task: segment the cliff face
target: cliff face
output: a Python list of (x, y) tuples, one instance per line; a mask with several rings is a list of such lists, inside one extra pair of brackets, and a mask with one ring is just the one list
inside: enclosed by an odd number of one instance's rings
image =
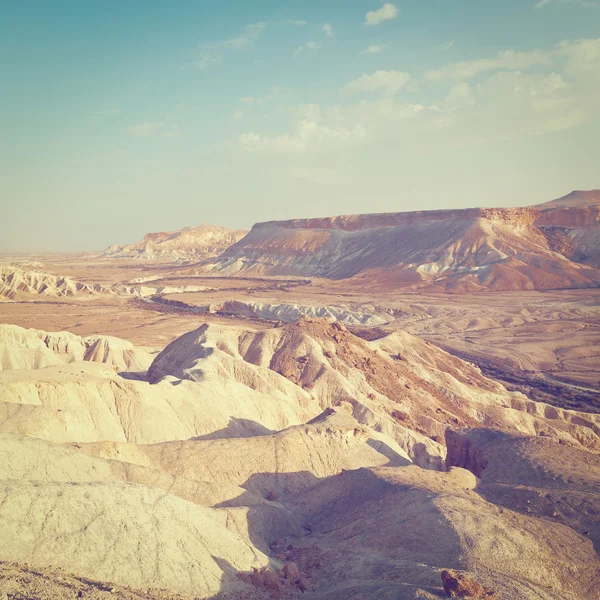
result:
[(536, 210), (528, 208), (508, 208), (504, 209), (484, 208), (423, 211), (353, 215), (308, 219), (297, 219), (285, 221), (273, 221), (255, 224), (254, 228), (261, 229), (275, 226), (286, 229), (326, 230), (357, 231), (378, 228), (402, 226), (417, 223), (453, 220), (474, 219), (480, 218), (505, 223), (517, 227), (526, 227), (534, 223), (539, 216)]
[(588, 287), (600, 284), (600, 273), (592, 266), (599, 266), (599, 207), (587, 198), (586, 203), (580, 207), (572, 197), (560, 203), (518, 208), (484, 208), (361, 215), (257, 223), (245, 238), (225, 251), (214, 263), (214, 270), (232, 274), (241, 272), (252, 274), (312, 276), (336, 279), (352, 279), (354, 284), (458, 291), (532, 289), (551, 289), (563, 287)]
[(600, 205), (595, 206), (569, 207), (550, 207), (540, 211), (535, 222), (537, 226), (573, 228), (600, 228)]
[(600, 190), (588, 192), (574, 192), (560, 199), (537, 206), (539, 216), (536, 221), (536, 225), (547, 236), (551, 247), (566, 256), (578, 262), (600, 268)]

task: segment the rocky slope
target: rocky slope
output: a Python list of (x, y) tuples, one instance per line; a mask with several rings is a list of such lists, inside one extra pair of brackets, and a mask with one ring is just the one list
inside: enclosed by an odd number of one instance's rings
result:
[(240, 230), (232, 230), (206, 223), (197, 227), (189, 227), (176, 231), (152, 233), (147, 234), (142, 241), (134, 244), (115, 246), (111, 246), (102, 253), (106, 256), (113, 258), (154, 260), (174, 262), (185, 262), (205, 259), (220, 254), (230, 246), (239, 241), (248, 232)]
[(153, 359), (144, 380), (130, 379), (110, 365), (131, 346), (114, 340), (86, 357), (86, 338), (11, 328), (3, 330), (8, 358), (0, 375), (0, 540), (0, 594), (52, 600), (71, 596), (143, 598), (211, 598), (226, 600), (393, 598), (401, 600), (434, 600), (442, 595), (442, 572), (452, 568), (493, 591), (497, 600), (590, 600), (599, 590), (600, 560), (595, 551), (600, 473), (600, 417), (536, 403), (484, 377), (476, 367), (402, 331), (369, 342), (354, 335), (339, 323), (303, 318), (295, 323), (264, 330), (207, 324), (175, 340)]
[(514, 432), (480, 428), (471, 430), (447, 430), (447, 452), (446, 463), (448, 467), (456, 466), (468, 469), (480, 479), (478, 490), (483, 497), (496, 504), (524, 514), (530, 514), (566, 525), (593, 541), (596, 551), (600, 551), (600, 522), (597, 517), (600, 512), (600, 455), (587, 453), (563, 440), (547, 436), (533, 438)]
[(54, 298), (75, 296), (82, 297), (110, 292), (108, 287), (97, 284), (89, 284), (79, 281), (67, 276), (58, 276), (42, 271), (11, 265), (0, 265), (0, 301), (11, 301), (18, 300), (31, 295), (41, 295)]
[[(201, 436), (205, 438), (244, 437), (272, 432), (307, 422), (324, 410), (348, 402), (357, 421), (384, 435), (413, 461), (424, 467), (441, 468), (445, 455), (444, 433), (448, 427), (497, 426), (533, 435), (545, 432), (592, 450), (600, 450), (600, 416), (584, 415), (533, 402), (486, 378), (475, 367), (400, 331), (370, 342), (351, 334), (342, 324), (315, 320), (302, 320), (294, 324), (259, 331), (206, 324), (174, 341), (153, 360), (145, 380), (123, 378), (107, 365), (75, 362), (31, 370), (8, 370), (0, 373), (2, 392), (0, 431), (40, 436), (55, 442), (123, 441), (148, 444)], [(30, 357), (30, 347), (12, 350), (16, 365), (18, 352)]]
[[(366, 307), (352, 307), (345, 305), (310, 305), (237, 300), (225, 300), (227, 301), (201, 305), (185, 305), (185, 308), (200, 314), (215, 314), (219, 315), (248, 317), (285, 322), (293, 322), (303, 317), (314, 318), (320, 318), (343, 323), (349, 325), (379, 326), (390, 322), (395, 318), (388, 312), (378, 310), (371, 305)], [(168, 299), (162, 299), (157, 302), (168, 304), (172, 302)]]
[[(448, 472), (423, 471), (413, 466), (394, 468), (387, 466), (352, 471), (323, 481), (288, 500), (288, 506), (304, 513), (314, 526), (315, 538), (294, 540), (291, 551), (286, 556), (295, 561), (303, 572), (315, 573), (321, 585), (321, 597), (339, 600), (347, 598), (366, 598), (435, 599), (446, 595), (439, 592), (440, 564), (466, 571), (476, 580), (495, 592), (498, 599), (542, 598), (546, 599), (597, 598), (598, 559), (589, 540), (559, 523), (531, 517), (484, 500), (479, 494), (476, 477), (460, 468)], [(277, 549), (293, 540), (287, 538)]]
[(535, 224), (546, 234), (552, 248), (563, 254), (572, 260), (595, 267), (600, 267), (600, 190), (586, 192), (580, 191), (574, 192), (562, 198), (536, 206), (537, 210), (541, 213)]
[(600, 215), (596, 199), (597, 191), (580, 197), (576, 195), (561, 203), (524, 208), (451, 210), (348, 216), (261, 223), (255, 225), (247, 236), (224, 252), (213, 264), (214, 270), (230, 274), (240, 273), (311, 276), (351, 280), (358, 285), (386, 285), (394, 287), (415, 287), (433, 290), (459, 291), (533, 289), (550, 289), (570, 287), (589, 287), (600, 285), (600, 272), (595, 268), (600, 234)]
[(0, 371), (16, 369), (24, 370), (39, 369), (50, 366), (80, 361), (98, 362), (111, 366), (120, 371), (146, 371), (153, 360), (152, 354), (145, 349), (139, 348), (124, 340), (109, 336), (93, 336), (81, 337), (68, 332), (57, 332), (53, 333), (32, 329), (26, 329), (12, 325), (0, 324)]
[(180, 285), (176, 286), (159, 284), (158, 280), (154, 285), (143, 282), (133, 282), (126, 284), (105, 285), (80, 281), (67, 276), (53, 274), (35, 269), (29, 266), (23, 267), (11, 265), (0, 265), (0, 302), (14, 302), (32, 300), (40, 298), (66, 299), (75, 298), (79, 300), (96, 298), (100, 296), (114, 295), (128, 297), (147, 298), (154, 295), (206, 291), (212, 289), (205, 286), (191, 285)]
[[(216, 347), (234, 347), (239, 333), (235, 330), (215, 328), (206, 332), (209, 342), (205, 351), (209, 356), (203, 365), (204, 377), (193, 380), (168, 377), (153, 385), (138, 378), (137, 367), (133, 367), (133, 379), (127, 372), (120, 376), (114, 366), (97, 362), (70, 362), (70, 358), (82, 350), (78, 338), (63, 361), (60, 356), (47, 357), (50, 352), (34, 333), (14, 326), (15, 335), (22, 344), (9, 343), (11, 356), (7, 365), (41, 367), (51, 362), (50, 367), (25, 370), (7, 370), (0, 372), (0, 430), (36, 436), (59, 443), (76, 441), (89, 442), (104, 440), (152, 443), (209, 435), (220, 436), (245, 436), (274, 431), (305, 422), (321, 411), (308, 393), (276, 373), (249, 363)], [(112, 346), (125, 346), (128, 342), (120, 341)], [(194, 345), (183, 354), (196, 350)], [(54, 334), (54, 339), (61, 339), (61, 334)], [(46, 332), (38, 332), (39, 337), (44, 337)]]

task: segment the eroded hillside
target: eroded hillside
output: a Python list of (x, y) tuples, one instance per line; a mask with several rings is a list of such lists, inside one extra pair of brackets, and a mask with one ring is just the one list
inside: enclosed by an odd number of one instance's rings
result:
[(485, 290), (495, 291), (594, 287), (600, 284), (597, 260), (600, 230), (600, 213), (597, 191), (587, 195), (573, 196), (568, 200), (526, 208), (444, 210), (277, 221), (256, 224), (245, 238), (224, 252), (214, 264), (213, 270), (230, 274), (237, 273), (308, 276), (351, 280), (351, 285), (405, 288), (458, 292)]
[(98, 351), (90, 340), (71, 335), (5, 327), (4, 370), (0, 375), (0, 526), (2, 571), (10, 590), (32, 597), (40, 591), (39, 573), (44, 573), (48, 600), (70, 589), (98, 599), (109, 589), (123, 597), (180, 598), (366, 598), (439, 599), (444, 569), (459, 570), (503, 599), (528, 598), (587, 600), (597, 592), (600, 561), (595, 551), (600, 417), (534, 402), (483, 376), (478, 368), (400, 330), (368, 341), (352, 334), (343, 324), (303, 318), (295, 323), (264, 329), (205, 324), (173, 341), (149, 362), (147, 351), (109, 338)]
[(244, 237), (247, 231), (239, 230), (232, 230), (206, 223), (197, 227), (190, 227), (175, 231), (152, 233), (146, 234), (142, 241), (134, 244), (109, 246), (103, 253), (106, 257), (125, 259), (156, 260), (174, 262), (184, 262), (195, 261), (215, 256), (219, 254)]

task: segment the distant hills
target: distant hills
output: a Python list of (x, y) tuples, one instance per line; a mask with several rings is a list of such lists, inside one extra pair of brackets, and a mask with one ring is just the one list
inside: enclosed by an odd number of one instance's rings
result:
[(316, 277), (343, 281), (351, 286), (461, 293), (479, 291), (539, 290), (594, 287), (600, 285), (600, 190), (574, 192), (556, 200), (537, 205), (517, 208), (481, 208), (355, 215), (256, 223), (249, 232), (235, 231), (207, 224), (178, 231), (149, 234), (138, 244), (110, 247), (102, 253), (108, 257), (165, 261), (174, 263), (199, 262), (203, 271), (228, 275)]
[(165, 232), (149, 233), (138, 243), (126, 245), (114, 245), (109, 247), (102, 253), (106, 256), (113, 258), (155, 260), (173, 262), (185, 262), (209, 258), (221, 254), (224, 250), (244, 237), (247, 232), (242, 230), (233, 230), (205, 223), (196, 227), (188, 227), (181, 230)]

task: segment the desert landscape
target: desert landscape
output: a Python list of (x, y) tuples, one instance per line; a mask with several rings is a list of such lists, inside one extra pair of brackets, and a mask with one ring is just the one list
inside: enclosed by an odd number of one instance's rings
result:
[(586, 600), (600, 596), (600, 495), (600, 192), (592, 191), (525, 208), (362, 215), (257, 224), (246, 234), (211, 226), (147, 235), (142, 242), (95, 253), (2, 256), (0, 295), (0, 444), (0, 586), (7, 598), (375, 598), (422, 599), (443, 597), (561, 599)]
[(413, 1), (399, 0), (110, 1), (4, 2), (0, 23), (0, 600), (600, 600), (600, 0)]

